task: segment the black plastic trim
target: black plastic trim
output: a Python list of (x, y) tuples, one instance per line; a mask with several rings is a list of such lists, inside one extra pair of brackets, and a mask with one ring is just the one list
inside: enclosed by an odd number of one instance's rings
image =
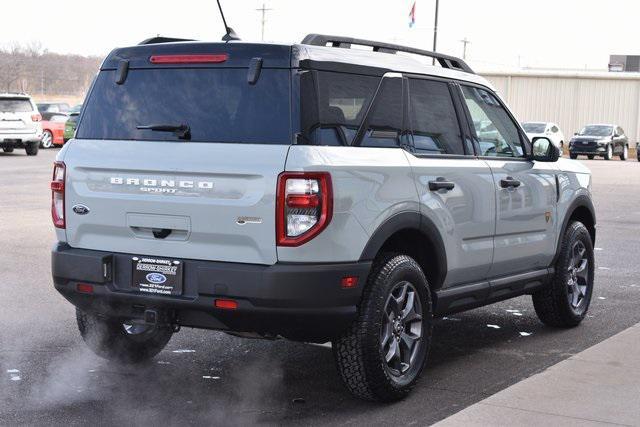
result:
[(593, 245), (595, 245), (596, 233), (596, 217), (595, 208), (591, 199), (585, 195), (579, 195), (569, 206), (564, 217), (561, 228), (558, 235), (558, 240), (556, 248), (556, 253), (551, 264), (554, 266), (560, 254), (560, 250), (564, 234), (567, 229), (569, 221), (574, 212), (579, 208), (584, 207), (590, 212), (593, 222), (594, 230), (589, 230), (591, 235)]

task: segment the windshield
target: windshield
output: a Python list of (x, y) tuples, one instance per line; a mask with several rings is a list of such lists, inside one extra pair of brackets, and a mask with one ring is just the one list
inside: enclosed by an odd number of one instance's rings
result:
[(526, 133), (543, 133), (545, 132), (546, 124), (544, 123), (523, 123), (522, 126)]
[(0, 112), (20, 113), (25, 112), (32, 112), (33, 108), (29, 100), (22, 98), (0, 98)]
[(604, 125), (588, 125), (582, 129), (579, 135), (590, 136), (610, 136), (613, 132), (613, 127)]
[(259, 143), (291, 144), (290, 115), (290, 71), (282, 69), (263, 69), (255, 86), (248, 83), (246, 69), (218, 68), (168, 69), (131, 69), (123, 85), (115, 84), (115, 71), (111, 70), (100, 72), (84, 111), (77, 133), (77, 139), (182, 141), (178, 132), (158, 130), (178, 127), (184, 125), (189, 128), (189, 141), (195, 142)]

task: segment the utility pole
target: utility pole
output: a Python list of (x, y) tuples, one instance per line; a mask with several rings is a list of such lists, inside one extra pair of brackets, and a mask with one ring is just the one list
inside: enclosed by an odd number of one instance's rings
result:
[[(433, 52), (437, 52), (437, 36), (438, 26), (439, 4), (439, 0), (435, 0), (435, 21), (434, 25), (433, 44)], [(434, 57), (431, 64), (435, 65), (435, 58)]]
[(466, 60), (467, 45), (472, 43), (466, 37), (463, 39), (459, 41), (462, 43), (463, 43), (463, 60)]
[(274, 10), (270, 8), (266, 8), (266, 6), (264, 2), (263, 1), (262, 7), (255, 10), (262, 13), (262, 17), (261, 22), (262, 26), (261, 33), (261, 40), (264, 41), (264, 37), (266, 18), (266, 12), (269, 11)]

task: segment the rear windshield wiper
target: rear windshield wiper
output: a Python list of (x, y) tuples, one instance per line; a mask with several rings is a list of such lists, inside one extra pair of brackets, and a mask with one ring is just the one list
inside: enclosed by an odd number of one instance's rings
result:
[(191, 138), (191, 131), (189, 126), (185, 124), (176, 125), (162, 124), (155, 124), (151, 125), (141, 125), (137, 126), (137, 130), (149, 130), (163, 132), (173, 132), (179, 139), (183, 139), (188, 140)]

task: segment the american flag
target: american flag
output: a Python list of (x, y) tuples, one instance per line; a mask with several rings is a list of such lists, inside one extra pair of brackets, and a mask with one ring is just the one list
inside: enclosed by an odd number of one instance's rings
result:
[(409, 23), (409, 27), (412, 28), (415, 24), (416, 6), (416, 2), (414, 1), (410, 11), (409, 17), (410, 19)]

